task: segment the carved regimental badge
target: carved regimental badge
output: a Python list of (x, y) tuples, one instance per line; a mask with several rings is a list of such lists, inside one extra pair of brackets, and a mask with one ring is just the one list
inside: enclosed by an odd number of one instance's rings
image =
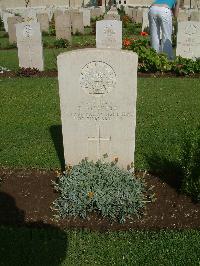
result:
[(80, 85), (83, 90), (88, 94), (95, 96), (101, 96), (106, 94), (110, 92), (115, 88), (116, 84), (116, 75), (112, 67), (108, 64), (104, 62), (100, 61), (92, 61), (84, 66), (82, 69), (80, 77)]

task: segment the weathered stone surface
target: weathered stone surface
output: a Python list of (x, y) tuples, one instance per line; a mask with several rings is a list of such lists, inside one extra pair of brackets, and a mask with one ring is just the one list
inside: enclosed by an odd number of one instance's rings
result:
[(84, 34), (83, 16), (83, 13), (81, 12), (73, 12), (73, 16), (71, 17), (72, 23), (72, 30), (73, 34), (76, 34), (78, 32)]
[(5, 31), (8, 32), (8, 19), (9, 17), (13, 17), (14, 15), (14, 14), (7, 12), (2, 11), (2, 18), (4, 25)]
[(55, 17), (55, 21), (56, 37), (58, 39), (65, 39), (71, 41), (71, 19), (70, 14), (62, 13), (64, 14)]
[(18, 23), (22, 23), (23, 21), (23, 19), (22, 18), (18, 16), (13, 16), (15, 17), (8, 17), (7, 21), (8, 25), (8, 31), (9, 39), (9, 43), (12, 44), (17, 42), (16, 31), (16, 24)]
[(149, 27), (149, 23), (148, 16), (149, 9), (143, 9), (143, 13), (142, 24), (142, 30), (143, 32), (145, 28)]
[(177, 44), (176, 55), (179, 56), (179, 55), (183, 57), (193, 59), (200, 58), (200, 22), (195, 22), (190, 21), (186, 22), (179, 22), (178, 25)]
[(122, 23), (121, 21), (113, 20), (100, 20), (102, 21), (97, 21), (96, 26), (96, 47), (98, 48), (102, 48), (121, 49), (122, 47)]
[(28, 22), (24, 22), (22, 23), (16, 24), (17, 45), (18, 49), (19, 66), (25, 68), (36, 68), (41, 71), (44, 70), (43, 55), (42, 38), (40, 29), (40, 25), (41, 24), (32, 22), (26, 23)]
[(118, 20), (119, 22), (120, 18), (120, 15), (118, 14), (112, 13), (108, 13), (104, 15), (104, 20)]
[(196, 10), (197, 11), (192, 11), (190, 17), (190, 21), (200, 21), (200, 11)]
[(40, 24), (41, 31), (44, 32), (48, 32), (49, 30), (49, 17), (47, 13), (46, 14), (44, 13), (39, 13), (41, 14), (37, 14), (37, 19)]
[(108, 160), (111, 161), (118, 157), (119, 166), (126, 168), (134, 162), (135, 138), (136, 116), (137, 78), (137, 64), (138, 58), (137, 54), (128, 51), (105, 49), (83, 49), (65, 53), (58, 56), (58, 66), (59, 86), (62, 126), (65, 161), (68, 164), (76, 164), (86, 157), (90, 160), (97, 160), (102, 158), (104, 154), (108, 154)]
[(83, 23), (84, 27), (90, 26), (91, 25), (90, 21), (91, 23), (91, 13), (90, 9), (84, 8), (80, 8), (79, 11), (80, 12), (84, 13), (83, 14)]
[(93, 18), (98, 17), (103, 15), (103, 12), (101, 8), (99, 7), (100, 8), (95, 8), (91, 9), (91, 17)]
[(180, 11), (178, 15), (177, 21), (180, 22), (188, 21), (188, 17), (189, 17), (188, 13), (184, 10), (182, 11)]

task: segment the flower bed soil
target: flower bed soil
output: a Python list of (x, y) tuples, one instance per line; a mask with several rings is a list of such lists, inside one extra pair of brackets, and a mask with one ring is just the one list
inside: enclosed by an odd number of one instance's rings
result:
[(195, 203), (187, 196), (178, 194), (176, 187), (170, 185), (157, 177), (147, 174), (145, 178), (148, 186), (154, 186), (153, 192), (155, 193), (156, 201), (148, 204), (144, 215), (140, 220), (136, 218), (132, 220), (127, 220), (123, 225), (116, 222), (112, 223), (105, 219), (95, 214), (91, 214), (88, 220), (84, 220), (79, 218), (73, 219), (72, 218), (56, 221), (53, 216), (55, 213), (51, 210), (52, 202), (56, 199), (58, 195), (54, 190), (52, 184), (52, 180), (56, 180), (56, 176), (54, 171), (18, 169), (0, 169), (0, 225), (17, 225), (21, 226), (33, 224), (57, 226), (61, 228), (86, 228), (92, 230), (104, 231), (109, 230), (151, 229), (175, 229), (200, 228), (200, 203)]

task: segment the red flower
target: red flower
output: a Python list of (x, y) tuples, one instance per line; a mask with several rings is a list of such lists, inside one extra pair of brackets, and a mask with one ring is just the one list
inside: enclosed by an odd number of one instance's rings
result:
[(141, 36), (146, 36), (144, 37), (148, 36), (148, 33), (143, 31), (143, 32), (140, 33)]
[(128, 39), (124, 39), (123, 44), (126, 48), (127, 47), (131, 45), (131, 41)]

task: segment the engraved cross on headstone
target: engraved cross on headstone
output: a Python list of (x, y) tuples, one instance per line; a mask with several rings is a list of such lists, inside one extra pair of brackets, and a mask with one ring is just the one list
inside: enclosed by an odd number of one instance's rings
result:
[[(107, 154), (110, 153), (111, 136), (106, 138), (103, 138), (101, 135), (100, 125), (98, 125), (97, 128), (97, 137), (88, 137), (89, 146), (94, 143), (96, 145), (92, 145), (92, 146), (94, 149), (88, 151), (89, 155), (88, 153), (89, 159), (90, 157), (92, 158), (97, 157), (97, 161), (98, 159), (102, 159), (102, 156), (107, 153)], [(91, 153), (93, 154), (90, 154)], [(95, 153), (97, 154), (94, 154)]]

